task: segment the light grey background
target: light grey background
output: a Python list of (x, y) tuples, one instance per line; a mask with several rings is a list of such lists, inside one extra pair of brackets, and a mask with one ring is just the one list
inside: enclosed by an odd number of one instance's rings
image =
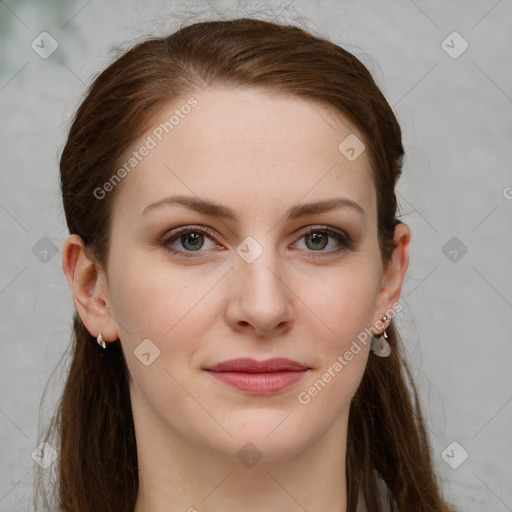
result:
[[(1, 241), (0, 292), (1, 385), (0, 396), (0, 511), (30, 510), (34, 464), (30, 454), (38, 444), (39, 405), (43, 390), (68, 343), (73, 307), (60, 262), (62, 243), (67, 236), (59, 196), (57, 160), (65, 139), (68, 122), (92, 76), (107, 66), (111, 48), (150, 34), (164, 34), (196, 12), (195, 20), (275, 11), (282, 21), (301, 17), (301, 23), (356, 53), (369, 67), (393, 107), (402, 126), (407, 157), (399, 189), (403, 218), (413, 230), (411, 262), (403, 296), (404, 309), (399, 321), (419, 386), (432, 438), (434, 456), (448, 497), (464, 511), (512, 511), (512, 321), (512, 228), (512, 63), (512, 4), (510, 0), (460, 1), (328, 1), (251, 3), (249, 7), (231, 2), (155, 2), (82, 0), (37, 2), (6, 0), (0, 3), (0, 82), (1, 140), (0, 237)], [(58, 50), (43, 60), (30, 45), (45, 30), (58, 42)], [(46, 422), (57, 397), (64, 373), (56, 371), (41, 413)], [(466, 449), (470, 457), (455, 470), (440, 455), (453, 440), (460, 444), (446, 453), (453, 466)], [(470, 46), (457, 58), (450, 57), (463, 49), (464, 41)], [(455, 236), (457, 245), (442, 248)], [(54, 256), (50, 242), (59, 250)]]

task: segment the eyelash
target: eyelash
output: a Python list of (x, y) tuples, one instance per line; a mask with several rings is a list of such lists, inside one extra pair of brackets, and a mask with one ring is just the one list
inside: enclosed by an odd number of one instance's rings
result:
[[(325, 234), (333, 237), (342, 247), (329, 251), (318, 251), (308, 250), (307, 252), (311, 253), (308, 257), (314, 258), (327, 256), (340, 253), (347, 250), (354, 250), (354, 242), (349, 236), (331, 228), (324, 226), (314, 226), (302, 233), (298, 240), (302, 239), (306, 236), (315, 233)], [(205, 252), (200, 250), (196, 251), (184, 251), (175, 249), (171, 244), (185, 234), (195, 233), (199, 233), (207, 236), (216, 243), (214, 230), (207, 228), (203, 228), (192, 226), (184, 226), (173, 231), (162, 239), (160, 244), (173, 253), (185, 257), (200, 257), (200, 254), (194, 254)]]

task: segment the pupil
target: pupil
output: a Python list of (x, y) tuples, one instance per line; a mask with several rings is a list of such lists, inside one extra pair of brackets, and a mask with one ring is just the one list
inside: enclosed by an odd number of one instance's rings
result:
[(182, 242), (184, 239), (184, 246), (186, 247), (189, 242), (192, 244), (192, 249), (196, 249), (199, 247), (196, 245), (199, 239), (202, 235), (195, 233), (190, 233), (186, 235), (185, 234), (182, 238)]
[[(321, 238), (325, 235), (322, 233), (312, 233), (309, 238), (313, 243), (313, 244), (317, 244), (321, 242)], [(323, 246), (319, 248), (324, 248), (325, 246), (324, 244)]]

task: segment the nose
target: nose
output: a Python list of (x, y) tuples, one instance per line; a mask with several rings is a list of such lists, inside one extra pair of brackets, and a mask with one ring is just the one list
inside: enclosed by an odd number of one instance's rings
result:
[(292, 284), (287, 282), (286, 278), (283, 274), (281, 265), (270, 251), (266, 250), (254, 261), (249, 263), (238, 257), (230, 277), (228, 305), (226, 311), (226, 320), (233, 329), (240, 332), (249, 332), (259, 337), (268, 337), (287, 332), (291, 329), (294, 319), (294, 312), (292, 300), (294, 296)]

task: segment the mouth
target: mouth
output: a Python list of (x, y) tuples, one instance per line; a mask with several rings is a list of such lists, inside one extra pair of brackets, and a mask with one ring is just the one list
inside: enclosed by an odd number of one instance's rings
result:
[(233, 359), (225, 361), (205, 370), (216, 379), (241, 391), (256, 394), (261, 394), (266, 395), (276, 393), (289, 387), (301, 380), (310, 368), (296, 361), (283, 358), (275, 358), (262, 361), (258, 361), (249, 358)]

